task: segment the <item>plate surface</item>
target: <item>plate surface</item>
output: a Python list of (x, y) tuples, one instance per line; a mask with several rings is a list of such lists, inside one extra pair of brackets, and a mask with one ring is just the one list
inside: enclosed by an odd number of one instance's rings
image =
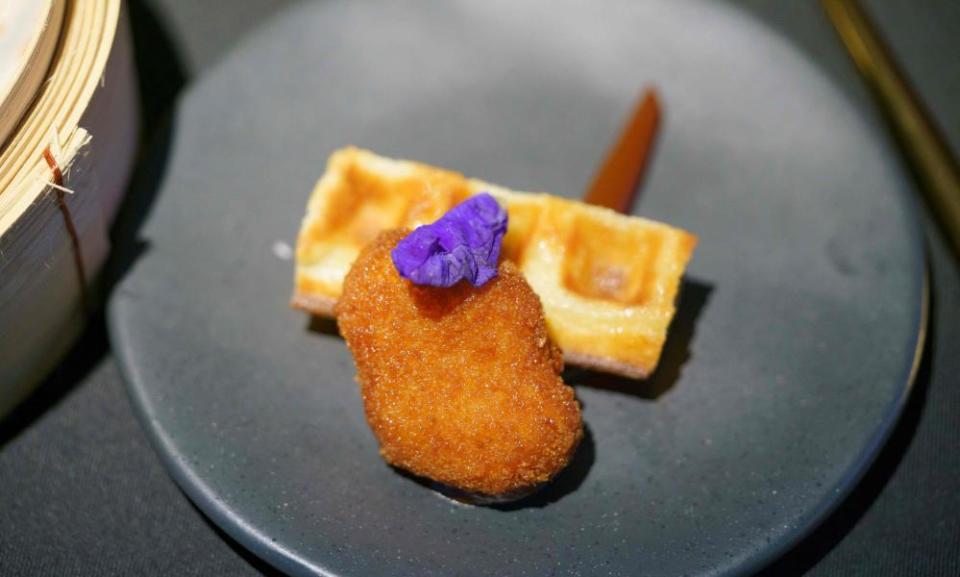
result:
[[(800, 538), (846, 494), (881, 446), (905, 401), (922, 329), (924, 289), (921, 239), (899, 161), (824, 75), (780, 37), (728, 6), (694, 3), (516, 3), (307, 3), (271, 21), (189, 91), (175, 112), (162, 181), (141, 234), (144, 248), (111, 298), (111, 331), (135, 407), (173, 476), (202, 510), (237, 540), (285, 572), (350, 576), (405, 575), (663, 575), (736, 573), (756, 569)], [(631, 385), (570, 371), (590, 434), (571, 468), (549, 489), (520, 506), (499, 509), (458, 506), (383, 465), (363, 417), (351, 358), (341, 338), (308, 328), (308, 319), (288, 307), (293, 272), (283, 244), (292, 246), (309, 193), (331, 151), (348, 143), (443, 166), (511, 187), (579, 196), (643, 84), (656, 83), (665, 104), (666, 118), (637, 211), (700, 235), (662, 367), (649, 382)]]

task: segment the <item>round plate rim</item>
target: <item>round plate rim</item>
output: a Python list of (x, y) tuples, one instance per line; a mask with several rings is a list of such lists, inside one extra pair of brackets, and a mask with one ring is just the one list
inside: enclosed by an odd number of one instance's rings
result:
[[(824, 522), (851, 493), (874, 462), (892, 434), (913, 391), (920, 366), (925, 353), (930, 309), (930, 280), (920, 208), (917, 199), (902, 187), (894, 198), (901, 203), (907, 225), (905, 233), (911, 244), (914, 286), (912, 293), (917, 295), (912, 336), (913, 355), (898, 395), (889, 402), (883, 416), (854, 461), (833, 487), (824, 487), (822, 497), (786, 535), (750, 553), (739, 565), (721, 573), (725, 575), (753, 573), (764, 568), (798, 544)], [(150, 415), (145, 391), (138, 383), (133, 366), (132, 353), (124, 336), (123, 301), (110, 295), (107, 305), (107, 329), (127, 394), (136, 415), (163, 464), (178, 485), (197, 507), (232, 539), (275, 568), (288, 574), (338, 577), (273, 541), (255, 527), (245, 522), (238, 513), (218, 501), (213, 490), (176, 458), (162, 429)], [(751, 20), (755, 25), (771, 31), (784, 43), (797, 50), (793, 42), (771, 29), (769, 25), (742, 9), (732, 6), (743, 18)], [(872, 126), (866, 126), (865, 131), (881, 141), (890, 138)], [(836, 94), (853, 109), (857, 109), (849, 95), (838, 89)], [(180, 98), (186, 98), (202, 82), (202, 78), (190, 85)]]

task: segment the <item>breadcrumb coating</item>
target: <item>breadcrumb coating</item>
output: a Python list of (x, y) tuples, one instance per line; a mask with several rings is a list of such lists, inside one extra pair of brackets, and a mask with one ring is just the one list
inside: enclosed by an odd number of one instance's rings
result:
[(336, 311), (339, 328), (354, 356), (368, 423), (380, 444), (382, 456), (389, 464), (475, 496), (479, 501), (514, 498), (527, 494), (553, 478), (571, 459), (583, 434), (580, 407), (573, 390), (559, 376), (564, 364), (561, 352), (548, 336), (541, 302), (512, 263), (504, 262), (497, 277), (479, 288), (462, 282), (450, 288), (418, 286), (400, 277), (390, 258), (390, 251), (409, 231), (385, 231), (364, 249), (347, 275)]

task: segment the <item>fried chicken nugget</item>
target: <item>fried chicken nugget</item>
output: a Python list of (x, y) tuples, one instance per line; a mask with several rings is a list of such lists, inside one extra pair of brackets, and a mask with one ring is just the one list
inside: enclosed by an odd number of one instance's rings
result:
[(442, 484), (475, 502), (507, 501), (525, 496), (551, 479), (569, 463), (583, 434), (580, 407), (572, 389), (559, 376), (563, 366), (562, 351), (549, 339), (540, 300), (511, 262), (501, 264), (498, 276), (478, 289), (463, 281), (451, 288), (419, 286), (399, 277), (389, 253), (408, 231), (386, 231), (366, 247), (348, 273), (336, 311), (339, 328), (355, 358), (367, 419), (387, 463)]

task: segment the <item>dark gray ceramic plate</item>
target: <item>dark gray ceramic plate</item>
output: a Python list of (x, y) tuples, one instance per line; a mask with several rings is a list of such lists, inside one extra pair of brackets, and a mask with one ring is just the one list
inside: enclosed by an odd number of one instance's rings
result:
[[(152, 209), (140, 233), (144, 249), (111, 298), (111, 330), (135, 407), (172, 474), (199, 507), (239, 542), (284, 571), (344, 576), (449, 575), (642, 575), (723, 574), (756, 569), (794, 542), (827, 514), (857, 480), (891, 429), (907, 394), (922, 329), (924, 291), (921, 241), (898, 160), (825, 76), (783, 39), (733, 9), (710, 3), (574, 3), (445, 2), (305, 4), (271, 22), (189, 91), (174, 114), (171, 139), (155, 152), (167, 162)], [(643, 84), (656, 83), (666, 104), (666, 121), (638, 211), (696, 232), (700, 237), (662, 367), (648, 383), (628, 384), (572, 372), (590, 434), (572, 467), (548, 490), (520, 506), (498, 509), (456, 505), (383, 465), (363, 417), (351, 357), (339, 337), (309, 329), (305, 316), (288, 308), (293, 267), (282, 248), (293, 243), (309, 192), (331, 150), (349, 143), (440, 165), (510, 186), (578, 197)]]

